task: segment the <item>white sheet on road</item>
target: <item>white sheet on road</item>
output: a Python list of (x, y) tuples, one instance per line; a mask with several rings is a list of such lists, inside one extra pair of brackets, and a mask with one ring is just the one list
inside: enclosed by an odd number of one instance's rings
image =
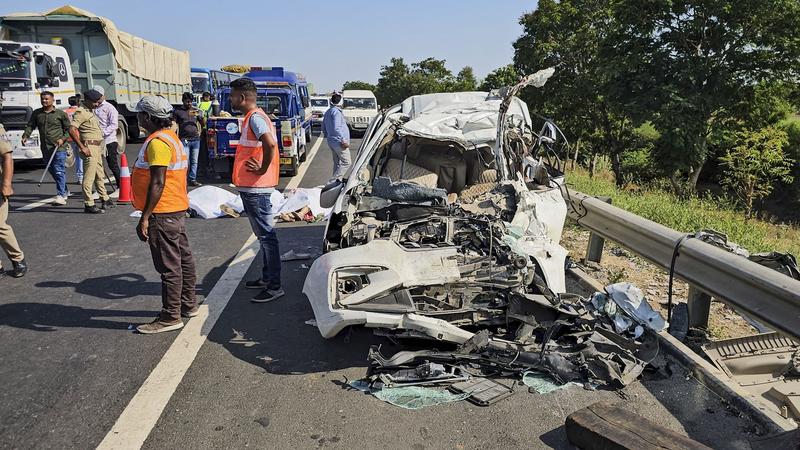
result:
[[(239, 195), (218, 187), (208, 185), (200, 187), (189, 192), (190, 208), (196, 211), (199, 216), (205, 219), (211, 219), (226, 216), (219, 207), (226, 204), (239, 213), (243, 211), (242, 199)], [(314, 216), (321, 214), (327, 217), (332, 209), (320, 207), (320, 198), (321, 188), (298, 188), (284, 191), (283, 193), (276, 190), (271, 194), (272, 212), (275, 216), (282, 213), (297, 211), (308, 205)]]

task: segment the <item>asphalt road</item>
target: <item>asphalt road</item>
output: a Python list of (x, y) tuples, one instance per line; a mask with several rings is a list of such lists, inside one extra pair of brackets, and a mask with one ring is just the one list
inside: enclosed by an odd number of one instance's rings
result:
[[(253, 292), (238, 287), (144, 443), (145, 448), (436, 448), (568, 448), (563, 426), (567, 414), (602, 399), (624, 402), (635, 412), (716, 448), (748, 448), (747, 439), (753, 437), (754, 423), (730, 409), (674, 363), (671, 377), (648, 376), (619, 393), (569, 388), (541, 396), (519, 388), (514, 396), (484, 409), (463, 401), (410, 412), (343, 388), (346, 380), (364, 376), (368, 346), (381, 344), (389, 352), (393, 344), (361, 328), (328, 340), (322, 339), (315, 327), (304, 323), (314, 316), (301, 290), (309, 261), (285, 262), (283, 280), (287, 296), (268, 305), (248, 302)], [(133, 333), (132, 326), (151, 320), (160, 308), (159, 278), (152, 266), (147, 247), (136, 239), (130, 206), (121, 206), (101, 216), (84, 215), (79, 196), (72, 197), (66, 207), (43, 206), (22, 212), (13, 210), (55, 195), (51, 179), (37, 189), (41, 167), (17, 167), (11, 219), (31, 268), (24, 279), (0, 278), (0, 448), (90, 448), (100, 443), (179, 334), (143, 335)], [(197, 261), (198, 293), (208, 295), (251, 232), (247, 219), (188, 220), (190, 242)], [(323, 226), (286, 224), (279, 228), (281, 250), (318, 251)], [(301, 188), (322, 184), (331, 172), (330, 151), (323, 142), (300, 184)], [(261, 260), (257, 257), (246, 278), (257, 277)], [(132, 144), (127, 151), (130, 163), (139, 147)]]

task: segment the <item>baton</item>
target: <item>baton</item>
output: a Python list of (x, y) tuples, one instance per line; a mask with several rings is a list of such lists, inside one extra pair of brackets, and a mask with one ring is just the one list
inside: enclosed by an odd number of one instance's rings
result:
[(37, 187), (40, 187), (47, 172), (52, 163), (54, 157), (56, 153), (60, 147), (55, 147), (47, 164), (40, 180), (38, 184), (37, 183)]

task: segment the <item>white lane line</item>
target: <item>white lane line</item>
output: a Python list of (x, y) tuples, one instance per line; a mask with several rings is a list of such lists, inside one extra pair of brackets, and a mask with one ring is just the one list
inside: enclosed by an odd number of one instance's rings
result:
[[(252, 233), (235, 258), (215, 285), (200, 309), (200, 314), (189, 320), (170, 347), (123, 411), (97, 448), (102, 449), (140, 449), (156, 424), (164, 409), (188, 370), (213, 327), (249, 268), (259, 249), (259, 243)], [(286, 189), (293, 189), (299, 185), (321, 144), (322, 139), (318, 138), (310, 150), (307, 160), (299, 170), (297, 175), (288, 183)]]
[(209, 294), (204, 304), (200, 306), (200, 314), (189, 320), (157, 365), (131, 400), (114, 425), (97, 448), (102, 449), (139, 449), (144, 443), (197, 354), (258, 252), (260, 244), (252, 233)]
[[(35, 209), (44, 206), (52, 204), (57, 198), (57, 195), (52, 197), (46, 198), (38, 201), (27, 204), (18, 208), (14, 209), (14, 211), (26, 211)], [(67, 198), (77, 197), (81, 197), (82, 193), (80, 190), (76, 192), (70, 192), (71, 195)], [(119, 190), (117, 188), (113, 193), (109, 194), (109, 197), (114, 198), (118, 198), (119, 194)], [(112, 177), (106, 179), (105, 181), (110, 184), (114, 179), (113, 175)], [(94, 198), (99, 200), (99, 195), (96, 193), (94, 193)]]
[(306, 172), (310, 166), (317, 152), (320, 147), (323, 140), (322, 136), (319, 136), (315, 141), (306, 158), (306, 162), (300, 166), (296, 175), (289, 181), (284, 190), (297, 188), (302, 180)]

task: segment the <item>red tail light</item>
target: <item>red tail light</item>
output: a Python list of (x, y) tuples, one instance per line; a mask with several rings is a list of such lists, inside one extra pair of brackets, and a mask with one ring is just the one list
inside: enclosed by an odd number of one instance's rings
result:
[(283, 146), (286, 147), (291, 147), (292, 145), (292, 137), (290, 136), (283, 136), (282, 141)]

